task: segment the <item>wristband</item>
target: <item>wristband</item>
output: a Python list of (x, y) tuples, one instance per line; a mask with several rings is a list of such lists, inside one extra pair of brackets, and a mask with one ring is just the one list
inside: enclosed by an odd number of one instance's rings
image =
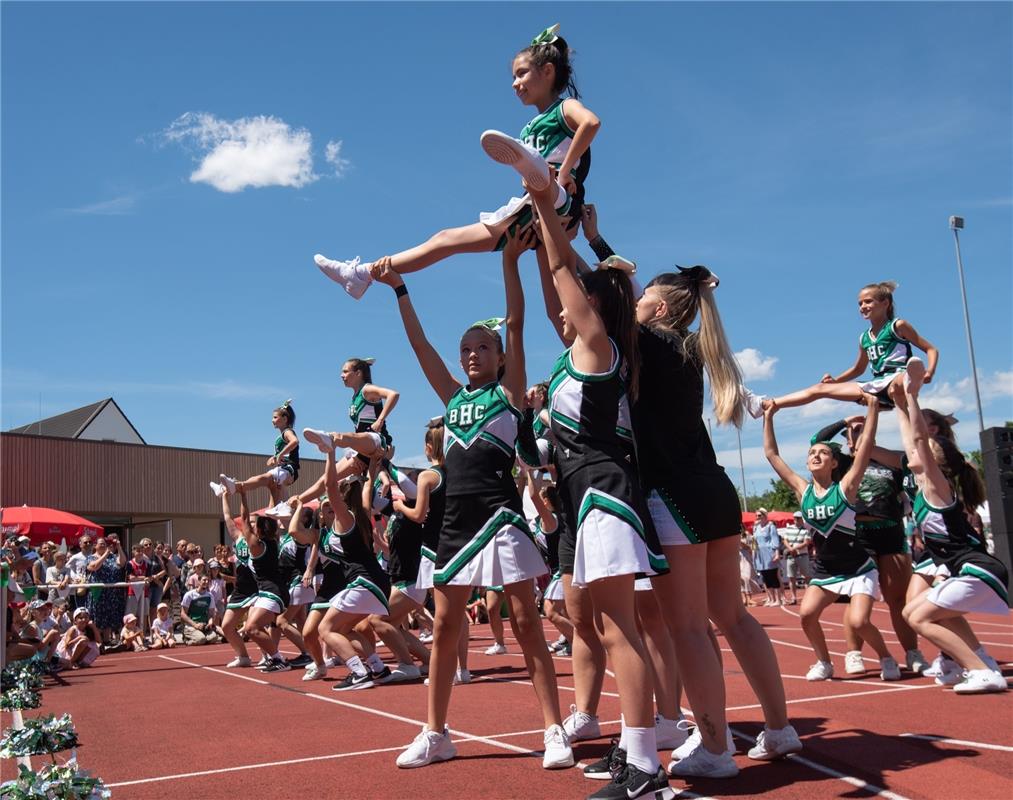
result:
[(401, 284), (395, 288), (395, 294), (397, 298), (404, 297), (408, 295), (408, 290), (406, 284)]

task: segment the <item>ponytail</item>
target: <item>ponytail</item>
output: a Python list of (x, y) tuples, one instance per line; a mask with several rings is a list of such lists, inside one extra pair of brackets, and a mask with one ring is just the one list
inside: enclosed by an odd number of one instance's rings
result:
[(953, 441), (941, 436), (930, 438), (929, 445), (936, 462), (951, 485), (962, 506), (972, 512), (985, 502), (986, 498), (985, 486), (978, 471), (973, 464), (969, 463)]
[(625, 361), (627, 372), (627, 392), (631, 402), (636, 400), (639, 387), (640, 362), (635, 310), (636, 303), (632, 283), (628, 274), (624, 270), (607, 268), (580, 275), (581, 280), (588, 296), (597, 299), (597, 311), (603, 322), (608, 336), (616, 342), (621, 360)]
[(373, 551), (372, 532), (372, 522), (369, 514), (363, 506), (360, 482), (356, 479), (344, 483), (341, 490), (344, 502), (353, 515), (355, 523), (368, 550)]
[(432, 460), (439, 465), (443, 465), (444, 461), (444, 424), (442, 418), (438, 418), (438, 422), (431, 423), (428, 427), (425, 436), (425, 443), (430, 446), (432, 453)]

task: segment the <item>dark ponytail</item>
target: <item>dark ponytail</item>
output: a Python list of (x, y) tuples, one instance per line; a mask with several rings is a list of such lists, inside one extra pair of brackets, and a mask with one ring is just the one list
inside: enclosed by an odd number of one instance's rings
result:
[(372, 383), (371, 370), (371, 360), (356, 358), (351, 358), (347, 360), (347, 362), (353, 370), (359, 372), (363, 379), (363, 383), (366, 384)]
[(531, 45), (521, 50), (520, 54), (527, 54), (535, 66), (539, 68), (550, 63), (555, 67), (555, 78), (552, 89), (558, 94), (566, 93), (575, 99), (580, 99), (580, 94), (576, 86), (574, 72), (570, 61), (571, 51), (566, 41), (561, 37), (557, 36), (554, 42)]
[(362, 487), (358, 480), (346, 482), (342, 488), (342, 496), (348, 508), (352, 513), (357, 527), (368, 550), (373, 551), (372, 532), (372, 522), (369, 514), (362, 504)]
[(597, 311), (605, 326), (608, 336), (615, 341), (628, 371), (627, 379), (628, 393), (631, 402), (635, 401), (638, 393), (640, 364), (635, 306), (636, 302), (632, 283), (627, 273), (618, 269), (602, 269), (581, 275), (582, 283), (589, 296), (597, 299)]
[(962, 506), (972, 512), (986, 501), (986, 489), (981, 477), (974, 465), (967, 461), (963, 454), (952, 440), (941, 436), (935, 436), (930, 441), (930, 447), (937, 463), (945, 476), (951, 484)]
[(276, 412), (286, 415), (287, 423), (286, 427), (290, 428), (294, 426), (296, 416), (294, 409), (291, 404), (291, 401), (287, 401), (282, 405), (275, 409)]

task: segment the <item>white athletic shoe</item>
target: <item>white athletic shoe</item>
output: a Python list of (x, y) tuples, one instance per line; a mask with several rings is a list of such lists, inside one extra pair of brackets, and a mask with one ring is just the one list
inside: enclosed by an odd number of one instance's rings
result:
[(495, 643), (485, 650), (485, 655), (499, 655), (506, 654), (507, 650), (504, 644)]
[(686, 777), (730, 778), (738, 774), (739, 770), (731, 754), (727, 751), (720, 754), (713, 754), (704, 747), (700, 746), (693, 750), (687, 757), (669, 764), (668, 771), (671, 776)]
[(660, 715), (655, 715), (655, 724), (657, 749), (674, 750), (679, 748), (688, 740), (690, 724), (682, 714), (678, 719), (670, 719)]
[(400, 682), (418, 680), (421, 676), (421, 672), (418, 666), (411, 664), (398, 664), (393, 670), (392, 668), (389, 682)]
[(880, 670), (880, 676), (883, 681), (896, 681), (901, 679), (901, 673), (900, 668), (896, 660), (890, 657), (880, 659), (881, 672)]
[(950, 662), (951, 666), (947, 665), (948, 667), (942, 674), (935, 678), (934, 682), (938, 685), (943, 686), (954, 686), (960, 683), (964, 680), (964, 670), (955, 662)]
[(827, 661), (817, 661), (809, 670), (806, 675), (807, 681), (818, 681), (829, 680), (833, 675), (834, 669), (832, 663)]
[(964, 680), (953, 687), (953, 692), (964, 694), (1003, 692), (1007, 690), (1007, 682), (1001, 673), (988, 669), (982, 670), (967, 670), (964, 674)]
[(433, 638), (432, 633), (427, 631), (422, 631), (418, 636), (419, 641), (423, 643), (431, 643)]
[(219, 478), (222, 485), (224, 485), (229, 495), (236, 493), (236, 480), (224, 474), (220, 474)]
[(758, 735), (755, 746), (748, 751), (748, 757), (754, 760), (767, 761), (782, 758), (789, 754), (801, 751), (803, 746), (795, 729), (790, 724), (779, 730), (773, 730), (766, 727)]
[[(673, 750), (671, 758), (676, 761), (687, 758), (692, 752), (701, 747), (702, 743), (702, 737), (697, 726), (681, 746)], [(735, 755), (736, 748), (730, 728), (726, 727), (726, 752), (730, 755)]]
[(575, 762), (569, 740), (561, 725), (552, 725), (545, 731), (543, 739), (544, 745), (543, 769), (554, 769), (572, 767)]
[[(467, 684), (471, 682), (471, 674), (469, 670), (465, 669), (457, 669), (454, 676), (453, 685)], [(430, 684), (430, 678), (427, 677), (424, 681), (424, 685), (429, 686)]]
[(264, 511), (264, 515), (276, 519), (290, 519), (292, 516), (292, 510), (288, 503), (283, 500), (276, 505)]
[(920, 675), (930, 665), (923, 653), (917, 648), (914, 649), (907, 650), (905, 654), (905, 663), (908, 670)]
[(437, 762), (451, 759), (456, 756), (457, 752), (450, 738), (449, 730), (445, 727), (443, 733), (437, 733), (429, 730), (425, 725), (409, 747), (400, 754), (396, 761), (398, 768), (415, 768), (425, 766)]
[(575, 742), (583, 740), (595, 739), (601, 737), (599, 718), (577, 710), (576, 705), (571, 704), (570, 709), (571, 713), (563, 721), (563, 728), (570, 741)]
[(744, 408), (751, 417), (755, 419), (762, 419), (764, 412), (762, 403), (766, 396), (756, 394), (743, 386), (743, 398)]
[(321, 452), (328, 453), (334, 453), (335, 447), (330, 434), (324, 431), (310, 428), (303, 428), (303, 437), (306, 441), (316, 445)]
[(496, 130), (486, 130), (481, 136), (481, 146), (490, 157), (497, 162), (511, 166), (520, 174), (529, 188), (535, 191), (541, 191), (547, 188), (550, 182), (550, 171), (545, 160), (537, 150), (516, 139)]
[(216, 497), (220, 497), (225, 494), (227, 490), (225, 486), (221, 484), (211, 481), (209, 485)]
[(323, 679), (327, 674), (327, 667), (325, 666), (318, 667), (314, 662), (306, 666), (302, 680), (303, 681), (311, 681)]
[(243, 668), (252, 666), (252, 663), (249, 657), (238, 656), (227, 664), (225, 668)]
[(845, 673), (851, 675), (858, 674), (862, 674), (867, 671), (861, 651), (847, 651), (845, 655)]
[(360, 264), (360, 259), (357, 257), (349, 261), (338, 261), (330, 259), (320, 254), (316, 254), (313, 259), (321, 272), (344, 288), (347, 293), (355, 299), (360, 299), (367, 289), (372, 281), (367, 264)]
[(943, 673), (957, 668), (956, 662), (944, 657), (941, 653), (932, 661), (931, 665), (922, 671), (922, 676), (935, 678), (940, 677)]

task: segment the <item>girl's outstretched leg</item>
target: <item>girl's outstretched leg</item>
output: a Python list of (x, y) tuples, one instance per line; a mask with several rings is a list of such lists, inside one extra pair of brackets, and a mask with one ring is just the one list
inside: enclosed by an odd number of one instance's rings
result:
[(802, 390), (769, 400), (762, 401), (766, 403), (772, 403), (778, 409), (805, 405), (819, 399), (826, 398), (852, 402), (862, 401), (863, 393), (858, 383), (850, 382), (846, 383), (819, 383)]

